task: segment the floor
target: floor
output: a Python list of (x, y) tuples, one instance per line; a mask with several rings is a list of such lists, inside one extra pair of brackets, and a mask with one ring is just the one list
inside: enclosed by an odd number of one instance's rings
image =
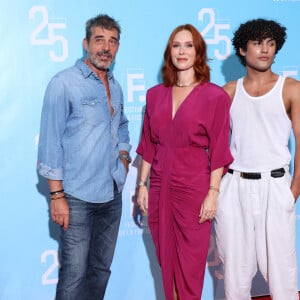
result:
[[(270, 300), (272, 299), (268, 296), (264, 296), (262, 297), (255, 297), (251, 299), (253, 300)], [(300, 291), (299, 293), (299, 300), (300, 298)]]

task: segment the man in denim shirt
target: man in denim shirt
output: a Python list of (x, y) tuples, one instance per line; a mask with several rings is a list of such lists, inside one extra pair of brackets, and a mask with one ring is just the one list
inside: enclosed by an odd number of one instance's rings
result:
[(50, 208), (52, 220), (63, 228), (62, 235), (59, 277), (56, 293), (56, 300), (95, 299), (103, 299), (110, 274), (110, 268), (115, 248), (121, 215), (122, 203), (121, 193), (125, 182), (130, 160), (129, 152), (131, 147), (129, 143), (128, 121), (123, 113), (123, 94), (120, 86), (109, 69), (118, 50), (121, 30), (119, 24), (108, 15), (99, 15), (86, 22), (86, 36), (82, 42), (86, 51), (86, 58), (77, 60), (74, 66), (62, 71), (53, 77), (46, 90), (42, 113), (38, 157), (38, 169), (40, 174), (48, 179), (51, 198)]

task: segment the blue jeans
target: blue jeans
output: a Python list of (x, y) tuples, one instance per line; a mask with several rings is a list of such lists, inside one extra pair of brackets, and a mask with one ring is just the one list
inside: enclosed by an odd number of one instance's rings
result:
[(110, 268), (112, 261), (116, 244), (122, 209), (122, 194), (115, 191), (114, 200), (106, 203), (89, 203), (67, 195), (70, 211), (70, 221), (68, 230), (62, 230), (62, 234), (60, 260), (59, 278), (56, 291), (56, 300), (99, 300), (104, 298), (106, 288), (111, 272)]

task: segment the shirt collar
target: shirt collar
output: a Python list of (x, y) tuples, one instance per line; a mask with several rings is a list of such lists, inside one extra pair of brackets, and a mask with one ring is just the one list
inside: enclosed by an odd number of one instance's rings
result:
[[(88, 65), (84, 63), (84, 59), (82, 58), (80, 59), (78, 59), (75, 64), (78, 69), (80, 69), (84, 77), (85, 78), (86, 78), (92, 75), (92, 76), (96, 76), (94, 77), (98, 78), (96, 74), (92, 71)], [(109, 69), (107, 73), (108, 80), (113, 80), (114, 83), (114, 77), (111, 71)]]

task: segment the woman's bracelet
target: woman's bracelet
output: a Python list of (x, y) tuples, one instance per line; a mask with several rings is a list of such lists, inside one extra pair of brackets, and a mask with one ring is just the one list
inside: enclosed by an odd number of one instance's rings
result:
[(209, 186), (209, 190), (213, 190), (219, 193), (220, 193), (220, 192), (219, 188), (213, 186)]
[(148, 186), (147, 181), (139, 181), (136, 185), (137, 189), (138, 188), (142, 186), (147, 186), (147, 184)]
[(61, 189), (61, 190), (50, 192), (50, 195), (56, 195), (64, 192), (64, 189)]

